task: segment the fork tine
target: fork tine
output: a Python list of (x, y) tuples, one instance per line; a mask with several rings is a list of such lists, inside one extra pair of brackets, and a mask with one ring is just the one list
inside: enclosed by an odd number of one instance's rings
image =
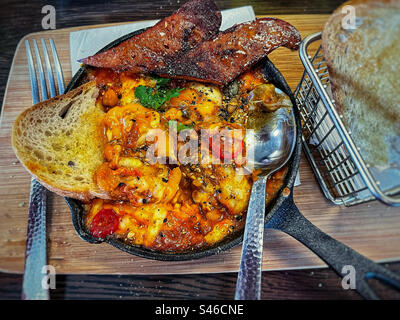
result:
[(33, 40), (33, 43), (36, 60), (37, 65), (37, 69), (41, 86), (42, 100), (44, 100), (48, 99), (47, 88), (46, 82), (45, 78), (41, 61), (41, 57), (39, 51), (36, 40)]
[(63, 74), (61, 66), (54, 42), (52, 38), (49, 38), (49, 40), (51, 47), (54, 63), (56, 74), (57, 81), (59, 89), (59, 93), (62, 94), (63, 94), (65, 90), (64, 85), (64, 81)]
[(46, 44), (44, 38), (41, 38), (41, 41), (42, 45), (46, 71), (48, 80), (49, 81), (50, 97), (53, 97), (57, 95), (54, 78), (52, 69)]
[(33, 104), (37, 104), (40, 100), (38, 87), (37, 82), (35, 67), (34, 65), (30, 47), (29, 42), (28, 40), (25, 40), (26, 52), (28, 63), (28, 67), (30, 76), (30, 80), (32, 92), (32, 100)]

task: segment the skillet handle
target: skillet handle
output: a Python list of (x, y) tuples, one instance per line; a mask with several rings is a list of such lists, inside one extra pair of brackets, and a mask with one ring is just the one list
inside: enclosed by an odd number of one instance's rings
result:
[(343, 277), (342, 284), (344, 289), (352, 288), (357, 290), (360, 295), (366, 299), (379, 300), (379, 296), (372, 290), (367, 281), (369, 279), (374, 278), (400, 291), (400, 275), (394, 273), (389, 270), (365, 257), (338, 241), (330, 237), (315, 226), (302, 215), (294, 203), (292, 190), (290, 194), (285, 200), (280, 208), (272, 217), (268, 222), (266, 226), (268, 228), (280, 230), (288, 234), (302, 243), (316, 254), (330, 266), (339, 276)]

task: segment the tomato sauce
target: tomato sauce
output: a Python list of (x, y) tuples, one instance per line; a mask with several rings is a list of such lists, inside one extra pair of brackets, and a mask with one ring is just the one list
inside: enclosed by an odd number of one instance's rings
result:
[[(218, 136), (223, 130), (246, 129), (246, 118), (250, 103), (250, 92), (260, 85), (266, 83), (261, 70), (254, 69), (240, 77), (229, 91), (211, 85), (182, 81), (162, 80), (148, 76), (113, 72), (109, 70), (94, 69), (88, 78), (95, 79), (102, 91), (96, 101), (105, 109), (102, 132), (107, 142), (104, 152), (104, 162), (95, 172), (95, 181), (100, 188), (108, 193), (113, 200), (94, 199), (87, 205), (86, 226), (92, 235), (99, 238), (118, 237), (128, 243), (163, 252), (181, 252), (203, 248), (218, 243), (230, 235), (243, 229), (252, 184), (257, 175), (256, 171), (246, 172), (244, 164), (236, 159), (246, 156), (245, 138), (224, 139)], [(267, 203), (273, 199), (282, 186), (288, 168), (284, 168), (272, 176), (267, 183)], [(186, 156), (187, 139), (199, 136), (203, 129), (214, 133), (207, 140), (204, 147), (200, 142), (189, 155), (189, 160), (202, 160), (183, 162), (182, 154)], [(181, 132), (185, 133), (186, 140), (172, 140), (171, 136), (178, 136)], [(151, 162), (147, 156), (150, 150), (159, 161)], [(147, 139), (153, 131), (162, 132), (152, 140)], [(139, 86), (146, 87), (141, 89), (147, 96), (139, 95), (137, 90)], [(161, 108), (156, 104), (164, 99)]]

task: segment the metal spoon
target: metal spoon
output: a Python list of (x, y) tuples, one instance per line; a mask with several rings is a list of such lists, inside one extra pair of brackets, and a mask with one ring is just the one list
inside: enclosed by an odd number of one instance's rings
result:
[(292, 108), (288, 107), (282, 107), (276, 111), (268, 113), (263, 113), (259, 111), (254, 111), (249, 114), (248, 123), (248, 130), (246, 134), (248, 162), (251, 166), (262, 171), (253, 185), (249, 202), (246, 221), (242, 250), (241, 259), (236, 288), (235, 300), (260, 300), (261, 290), (262, 254), (263, 250), (263, 235), (265, 215), (266, 187), (266, 183), (269, 176), (284, 166), (290, 158), (295, 146), (296, 136), (296, 124)]

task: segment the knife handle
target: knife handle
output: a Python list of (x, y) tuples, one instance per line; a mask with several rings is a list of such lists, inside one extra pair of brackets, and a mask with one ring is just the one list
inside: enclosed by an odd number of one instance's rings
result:
[(38, 182), (32, 178), (31, 183), (28, 217), (27, 238), (25, 258), (25, 269), (23, 281), (22, 295), (22, 299), (27, 300), (45, 300), (49, 299), (49, 290), (43, 287), (42, 282), (44, 275), (42, 272), (43, 267), (47, 265), (46, 248), (46, 194), (47, 190)]
[(265, 218), (265, 206), (266, 186), (267, 176), (264, 176), (255, 181), (252, 188), (247, 214), (244, 235), (240, 265), (236, 287), (235, 300), (259, 300), (261, 296), (262, 255), (263, 251), (264, 220)]

